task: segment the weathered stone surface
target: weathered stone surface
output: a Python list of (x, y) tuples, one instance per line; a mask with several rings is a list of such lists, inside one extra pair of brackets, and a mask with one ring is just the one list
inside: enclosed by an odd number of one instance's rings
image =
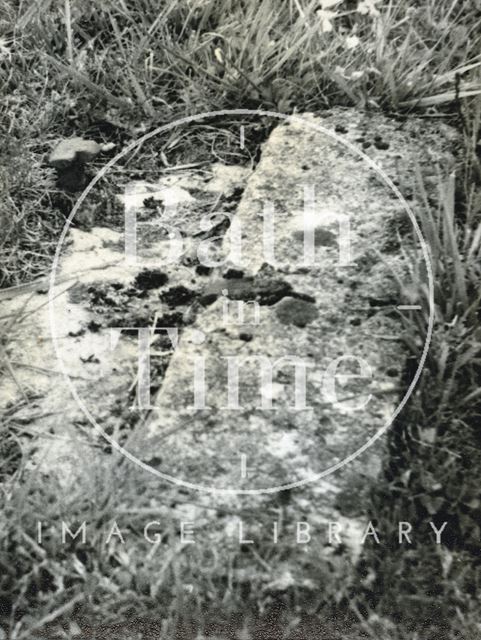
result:
[[(168, 314), (173, 299), (180, 321), (189, 301), (173, 295), (176, 290), (192, 291), (195, 296), (207, 278), (197, 277), (194, 270), (175, 264), (159, 268), (159, 261), (169, 252), (165, 236), (148, 233), (145, 241), (139, 240), (138, 262), (127, 261), (124, 251), (125, 239), (122, 232), (98, 226), (87, 232), (74, 228), (70, 229), (58, 266), (52, 306), (58, 351), (80, 399), (107, 433), (124, 433), (137, 418), (130, 407), (134, 402), (131, 391), (138, 359), (137, 335), (124, 336), (113, 346), (111, 331), (114, 327), (146, 326), (153, 323), (156, 315)], [(2, 292), (2, 324), (10, 327), (6, 357), (11, 361), (14, 377), (6, 373), (0, 381), (0, 405), (10, 408), (10, 416), (20, 423), (33, 423), (38, 437), (31, 443), (35, 452), (30, 462), (31, 469), (37, 466), (42, 473), (54, 473), (66, 488), (84, 473), (89, 464), (102, 464), (102, 450), (108, 444), (93, 429), (67, 384), (54, 347), (47, 292), (49, 284), (47, 280), (36, 287)], [(141, 182), (131, 185), (121, 197), (126, 207), (133, 207), (140, 218), (149, 210), (143, 207), (146, 199), (161, 205), (176, 206), (177, 215), (195, 219), (202, 197), (211, 200), (242, 186), (249, 170), (214, 166), (200, 174), (169, 176), (152, 184)], [(190, 194), (189, 189), (196, 190), (196, 198)], [(199, 228), (192, 223), (192, 233)]]
[[(236, 214), (242, 228), (242, 259), (215, 273), (202, 298), (204, 306), (193, 325), (185, 329), (167, 370), (150, 421), (138, 428), (128, 445), (135, 454), (161, 472), (188, 484), (218, 490), (253, 491), (309, 481), (358, 450), (387, 423), (403, 391), (401, 379), (406, 353), (401, 337), (403, 326), (397, 305), (414, 302), (400, 298), (393, 271), (408, 283), (409, 256), (392, 246), (398, 224), (412, 227), (401, 203), (364, 160), (323, 134), (296, 123), (278, 127), (264, 146), (260, 164), (249, 180)], [(380, 117), (370, 119), (351, 111), (338, 111), (310, 122), (320, 122), (332, 131), (341, 122), (351, 143), (375, 135), (387, 143), (370, 146), (369, 154), (392, 180), (404, 186), (414, 184), (415, 165), (419, 162), (430, 189), (437, 164), (452, 165), (450, 129), (412, 121), (402, 130), (396, 122)], [(357, 458), (330, 476), (314, 481), (291, 493), (290, 513), (325, 532), (329, 520), (340, 523), (349, 552), (344, 558), (348, 562), (359, 553), (368, 493), (380, 470), (385, 446), (381, 438)], [(307, 409), (294, 410), (294, 370), (289, 365), (274, 373), (272, 387), (261, 384), (259, 357), (268, 357), (271, 363), (289, 355), (307, 363)], [(346, 378), (336, 385), (340, 404), (334, 403), (325, 384), (327, 370), (337, 358), (351, 353), (369, 364), (373, 379)], [(305, 224), (302, 201), (304, 184), (315, 188), (315, 204), (306, 222), (315, 231), (316, 265), (306, 267), (301, 261)], [(275, 202), (275, 260), (269, 264), (262, 247), (264, 200)], [(266, 513), (273, 501), (269, 495), (229, 496), (217, 493), (211, 500)], [(239, 408), (229, 409), (227, 358), (243, 358), (239, 382)], [(339, 264), (339, 214), (350, 215), (352, 260), (345, 266)], [(205, 362), (205, 408), (194, 411), (193, 370), (201, 361)], [(245, 322), (235, 323), (238, 301), (257, 301), (260, 308), (244, 307)], [(330, 559), (333, 548), (325, 541), (315, 548), (318, 558)], [(223, 243), (227, 254), (233, 240), (232, 230)], [(359, 373), (354, 367), (339, 370), (340, 374)], [(407, 231), (402, 239), (408, 249), (412, 239)], [(307, 557), (299, 551), (299, 572)], [(272, 410), (261, 407), (272, 401)], [(367, 401), (366, 409), (355, 409)], [(261, 526), (256, 522), (254, 538)]]
[[(264, 146), (261, 161), (248, 183), (236, 215), (242, 229), (242, 258), (235, 265), (242, 278), (226, 279), (214, 274), (201, 299), (206, 306), (192, 327), (186, 329), (165, 377), (154, 414), (135, 449), (147, 461), (150, 454), (165, 460), (158, 469), (187, 482), (222, 489), (265, 489), (312, 479), (356, 451), (386, 423), (398, 400), (405, 355), (400, 338), (403, 328), (396, 304), (401, 304), (392, 271), (407, 279), (408, 264), (404, 255), (384, 250), (392, 234), (391, 221), (408, 217), (401, 203), (365, 160), (314, 128), (319, 122), (333, 131), (343, 116), (343, 112), (324, 118), (307, 117), (308, 127), (299, 122), (279, 126)], [(416, 161), (424, 164), (444, 159), (442, 138), (436, 133), (424, 135), (424, 144), (413, 144), (411, 138), (419, 124), (410, 125), (411, 131), (400, 131), (396, 123), (379, 117), (376, 121), (376, 136), (390, 143), (372, 148), (369, 154), (395, 182), (412, 175)], [(259, 357), (268, 357), (272, 363), (288, 356), (299, 358), (307, 365), (307, 409), (293, 411), (293, 368), (288, 366), (274, 375), (272, 411), (260, 408), (265, 392), (259, 379)], [(326, 385), (327, 370), (338, 357), (352, 355), (368, 363), (372, 381), (346, 377), (337, 394), (348, 399), (336, 406)], [(331, 481), (340, 489), (354, 489), (379, 465), (383, 443), (378, 443)], [(227, 410), (228, 386), (227, 359), (237, 355), (250, 361), (242, 364), (238, 408)], [(203, 357), (205, 361), (206, 396), (204, 410), (194, 411), (193, 370)], [(267, 258), (263, 240), (266, 199), (274, 202), (275, 228), (274, 254)], [(349, 215), (352, 256), (347, 266), (340, 263), (339, 214)], [(361, 115), (346, 111), (345, 137), (351, 144), (364, 137), (367, 126)], [(316, 249), (315, 265), (305, 267), (302, 257), (305, 224), (313, 230)], [(245, 308), (245, 323), (236, 323), (237, 301), (259, 302), (257, 323), (252, 305)], [(245, 454), (256, 478), (240, 477), (239, 456)], [(306, 187), (314, 190), (314, 200), (305, 214), (302, 197)], [(275, 444), (286, 434), (290, 434), (290, 447), (278, 451)], [(341, 373), (354, 375), (360, 372), (351, 364)], [(233, 230), (225, 238), (226, 253), (233, 240)], [(370, 398), (366, 410), (353, 410)], [(158, 452), (169, 451), (167, 459)], [(198, 335), (206, 336), (199, 345)]]

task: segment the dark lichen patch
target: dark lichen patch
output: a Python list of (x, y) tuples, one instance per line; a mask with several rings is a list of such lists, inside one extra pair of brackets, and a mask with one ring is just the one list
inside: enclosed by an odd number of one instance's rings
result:
[(96, 333), (100, 331), (102, 328), (102, 324), (94, 320), (92, 320), (88, 322), (87, 327), (86, 327), (88, 331), (92, 333)]
[(141, 214), (145, 215), (146, 211), (144, 210), (157, 211), (160, 206), (161, 208), (162, 201), (161, 197), (154, 198), (152, 195), (143, 198), (142, 203), (142, 207), (144, 211), (139, 211), (137, 215)]
[(224, 295), (232, 300), (247, 301), (255, 301), (264, 306), (272, 306), (287, 296), (294, 298), (301, 299), (312, 303), (314, 300), (310, 295), (295, 292), (290, 284), (281, 278), (275, 278), (268, 274), (260, 273), (254, 277), (245, 277), (233, 280), (231, 279), (220, 278), (211, 283), (206, 289), (200, 298), (200, 302), (204, 305), (211, 305), (219, 296)]
[(382, 150), (386, 150), (390, 148), (389, 142), (388, 142), (381, 137), (383, 136), (376, 135), (374, 139), (374, 144), (377, 149)]
[(197, 294), (194, 290), (189, 289), (182, 285), (178, 286), (172, 287), (160, 295), (161, 300), (167, 304), (172, 307), (189, 304), (196, 298)]
[(233, 268), (229, 268), (224, 272), (223, 277), (226, 279), (239, 279), (244, 277), (244, 273), (242, 270)]
[(165, 285), (168, 281), (168, 277), (165, 273), (160, 270), (153, 269), (155, 270), (144, 270), (140, 273), (137, 276), (134, 283), (134, 286), (141, 290), (145, 290), (159, 288)]
[(275, 309), (276, 314), (281, 323), (290, 325), (294, 325), (301, 328), (312, 322), (318, 317), (319, 313), (317, 307), (311, 302), (297, 298), (287, 297), (276, 304)]
[(314, 241), (316, 246), (337, 246), (338, 242), (337, 235), (331, 231), (325, 228), (317, 227), (314, 233)]
[(195, 271), (197, 275), (202, 276), (209, 276), (213, 269), (202, 264), (198, 264), (195, 268)]
[[(314, 233), (314, 242), (315, 246), (337, 246), (338, 242), (337, 236), (335, 233), (324, 227), (319, 226), (315, 228)], [(304, 241), (305, 234), (304, 230), (296, 230), (293, 235), (299, 241)]]
[(105, 308), (116, 308), (121, 309), (129, 302), (131, 298), (135, 298), (136, 300), (145, 298), (147, 294), (132, 287), (126, 286), (120, 283), (100, 283), (88, 286), (82, 289), (85, 295), (88, 295), (90, 303), (89, 308), (97, 311), (101, 311)]
[[(107, 328), (122, 327), (131, 327), (134, 335), (139, 327), (152, 327), (156, 321), (158, 326), (184, 326), (183, 313), (173, 314), (159, 318), (161, 307), (158, 296), (147, 289), (142, 290), (132, 286), (127, 286), (116, 282), (110, 283), (97, 284), (82, 288), (82, 301), (87, 303), (92, 317), (86, 329), (92, 332)], [(172, 287), (170, 301), (185, 299), (196, 294), (183, 287)]]
[(164, 327), (175, 328), (179, 328), (186, 325), (184, 314), (180, 312), (172, 312), (174, 313), (165, 314), (157, 320), (157, 327), (161, 328)]
[(282, 279), (259, 276), (256, 280), (255, 286), (254, 288), (255, 298), (260, 304), (269, 306), (275, 304), (287, 295), (292, 295), (293, 290), (291, 285)]

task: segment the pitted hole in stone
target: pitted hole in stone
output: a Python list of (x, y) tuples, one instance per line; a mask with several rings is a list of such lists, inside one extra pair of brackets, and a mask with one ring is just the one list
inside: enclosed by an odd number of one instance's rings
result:
[(159, 288), (165, 285), (168, 281), (168, 277), (165, 273), (158, 269), (148, 270), (146, 269), (137, 275), (134, 282), (134, 286), (142, 290), (145, 290)]
[(304, 328), (308, 324), (314, 321), (318, 317), (319, 313), (317, 307), (311, 302), (297, 298), (290, 297), (286, 297), (276, 304), (275, 309), (276, 314), (281, 323), (289, 325), (294, 325), (300, 328)]

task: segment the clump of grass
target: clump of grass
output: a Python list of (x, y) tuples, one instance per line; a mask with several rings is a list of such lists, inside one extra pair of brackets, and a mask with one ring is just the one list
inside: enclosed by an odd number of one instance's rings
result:
[(0, 240), (0, 252), (2, 256), (2, 264), (0, 278), (0, 286), (7, 286), (29, 281), (44, 273), (52, 252), (56, 234), (60, 231), (62, 218), (55, 212), (53, 204), (56, 190), (53, 172), (42, 165), (30, 142), (20, 152), (4, 149), (3, 154), (7, 166), (0, 174), (0, 189), (5, 196), (0, 199), (0, 222), (2, 229), (2, 236)]
[[(45, 256), (33, 255), (29, 238), (35, 207), (43, 221), (51, 219), (52, 200), (40, 196), (52, 191), (45, 168), (46, 153), (57, 138), (86, 131), (99, 119), (138, 131), (172, 119), (204, 111), (242, 107), (274, 109), (283, 112), (325, 109), (334, 103), (398, 111), (431, 105), (450, 105), (456, 97), (480, 92), (480, 85), (471, 75), (480, 63), (479, 50), (481, 38), (475, 27), (479, 19), (477, 8), (452, 0), (413, 2), (356, 3), (350, 0), (335, 2), (299, 0), (278, 4), (272, 0), (201, 0), (163, 5), (147, 0), (134, 3), (108, 1), (87, 6), (79, 0), (42, 0), (28, 6), (7, 0), (3, 22), (7, 34), (0, 49), (0, 76), (7, 93), (0, 103), (0, 123), (10, 138), (13, 157), (4, 151), (3, 187), (0, 218), (8, 230), (8, 240), (1, 249), (7, 265), (3, 285), (37, 276), (42, 262), (47, 262), (51, 251), (40, 250)], [(34, 195), (19, 177), (31, 167), (29, 179)], [(19, 268), (14, 276), (16, 260)]]
[[(373, 514), (382, 529), (395, 527), (400, 520), (419, 524), (434, 521), (439, 528), (445, 521), (449, 524), (441, 546), (435, 546), (433, 536), (414, 539), (407, 553), (405, 548), (395, 544), (381, 557), (375, 549), (367, 553), (364, 569), (371, 573), (365, 593), (367, 606), (413, 632), (423, 627), (423, 638), (454, 637), (475, 637), (479, 632), (478, 612), (480, 604), (477, 587), (481, 570), (478, 551), (480, 530), (479, 469), (481, 465), (481, 394), (479, 387), (481, 372), (481, 341), (479, 333), (481, 306), (481, 210), (478, 149), (480, 127), (481, 99), (469, 104), (464, 112), (464, 156), (459, 173), (440, 176), (440, 196), (438, 208), (432, 209), (419, 174), (420, 223), (429, 245), (435, 285), (434, 295), (435, 317), (433, 336), (424, 371), (413, 398), (394, 426), (389, 438), (390, 456), (381, 482), (373, 498)], [(428, 290), (425, 271), (420, 262), (412, 274), (416, 299), (424, 301), (424, 315), (414, 328), (415, 319), (406, 319), (406, 335), (425, 332), (428, 312)], [(407, 345), (413, 349), (413, 362), (417, 362), (421, 353), (410, 339)]]

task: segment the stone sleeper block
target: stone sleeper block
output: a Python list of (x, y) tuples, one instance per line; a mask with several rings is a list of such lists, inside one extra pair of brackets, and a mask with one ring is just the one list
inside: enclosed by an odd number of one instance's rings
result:
[[(243, 263), (213, 273), (208, 302), (200, 308), (194, 324), (186, 328), (171, 359), (152, 412), (155, 418), (135, 429), (126, 448), (160, 470), (189, 482), (219, 488), (261, 488), (309, 478), (360, 446), (385, 420), (396, 402), (405, 353), (399, 340), (400, 318), (394, 310), (397, 294), (390, 268), (403, 274), (407, 265), (396, 244), (396, 231), (407, 219), (397, 199), (362, 162), (324, 136), (296, 125), (279, 125), (264, 146), (259, 166), (250, 178), (236, 214), (243, 228)], [(88, 399), (104, 429), (130, 428), (114, 410), (116, 401), (132, 384), (138, 357), (136, 340), (122, 340), (114, 352), (105, 345), (105, 328), (90, 329), (95, 318), (87, 288), (116, 284), (129, 290), (142, 270), (124, 267), (121, 233), (96, 227), (91, 233), (71, 230), (72, 246), (61, 255), (60, 276), (76, 275), (81, 287), (57, 299), (62, 350), (80, 395)], [(40, 398), (30, 405), (19, 403), (19, 390), (11, 379), (2, 380), (3, 401), (19, 405), (15, 416), (54, 436), (53, 441), (36, 440), (37, 454), (32, 463), (39, 472), (57, 474), (66, 488), (101, 468), (106, 455), (88, 446), (100, 438), (91, 431), (60, 375), (51, 343), (46, 295), (27, 293), (5, 304), (5, 314), (40, 308), (16, 328), (16, 339), (9, 344), (11, 360), (37, 366), (35, 379), (25, 368), (16, 370), (20, 385)], [(352, 561), (359, 552), (359, 536), (346, 546), (347, 552), (333, 556), (333, 545), (327, 544), (325, 530), (328, 520), (338, 521), (355, 532), (363, 528), (370, 485), (376, 481), (384, 456), (384, 440), (380, 440), (357, 459), (334, 474), (296, 490), (270, 495), (194, 495), (198, 508), (218, 506), (240, 514), (246, 509), (252, 514), (246, 535), (257, 534), (264, 524), (282, 517), (289, 534), (290, 564), (301, 576), (324, 563)], [(312, 120), (346, 132), (341, 135), (358, 145), (371, 140), (368, 152), (404, 190), (415, 183), (415, 163), (420, 163), (430, 197), (437, 198), (437, 166), (452, 167), (453, 131), (442, 124), (412, 119), (402, 122), (349, 110), (335, 110)], [(308, 409), (293, 412), (293, 368), (286, 367), (275, 375), (271, 391), (274, 411), (258, 409), (267, 389), (259, 389), (259, 366), (254, 360), (242, 370), (239, 398), (241, 410), (226, 412), (226, 356), (258, 354), (274, 359), (292, 353), (308, 362)], [(368, 360), (374, 370), (373, 383), (368, 389), (362, 380), (348, 379), (338, 394), (352, 395), (355, 403), (369, 391), (373, 396), (367, 412), (338, 411), (322, 394), (323, 375), (331, 361), (349, 350)], [(302, 187), (313, 183), (323, 216), (322, 225), (314, 224), (316, 250), (321, 258), (314, 269), (297, 266), (302, 247)], [(276, 264), (267, 267), (258, 242), (262, 235), (262, 202), (269, 197), (276, 209)], [(351, 266), (338, 265), (338, 226), (331, 214), (336, 206), (351, 216), (354, 260)], [(188, 407), (192, 399), (192, 364), (205, 357), (208, 409), (193, 416)], [(132, 467), (141, 485), (152, 483), (159, 495), (158, 508), (186, 500), (185, 490)], [(221, 556), (228, 547), (225, 533), (236, 518), (219, 511), (209, 532), (208, 543)], [(324, 537), (312, 546), (292, 546), (294, 521), (305, 520)], [(173, 265), (168, 270), (164, 293), (175, 287), (194, 288), (201, 285)], [(224, 320), (225, 306), (235, 313), (237, 302), (260, 302), (258, 323), (253, 306), (245, 307), (246, 321), (238, 325)], [(190, 239), (198, 230), (196, 205), (187, 203), (180, 211)], [(156, 269), (163, 242), (153, 237), (146, 269)], [(255, 560), (248, 554), (241, 554), (249, 576)], [(57, 286), (56, 294), (68, 286), (65, 281)], [(151, 299), (138, 299), (139, 310)], [(159, 194), (165, 201), (169, 184)], [(247, 468), (242, 478), (241, 454)], [(224, 286), (235, 299), (223, 296)], [(328, 565), (322, 579), (330, 579)], [(159, 295), (154, 288), (146, 296)]]
[[(206, 296), (206, 306), (192, 326), (186, 329), (170, 362), (150, 422), (135, 433), (135, 453), (145, 461), (162, 460), (159, 470), (189, 483), (217, 488), (264, 489), (306, 481), (348, 457), (385, 425), (400, 399), (401, 379), (406, 353), (401, 340), (389, 339), (401, 335), (403, 326), (394, 305), (401, 304), (392, 271), (406, 277), (408, 264), (400, 251), (385, 250), (393, 233), (391, 222), (408, 217), (398, 199), (364, 160), (324, 134), (296, 122), (278, 126), (263, 147), (261, 159), (246, 188), (236, 215), (242, 229), (242, 261), (233, 266), (247, 277), (224, 281), (214, 274)], [(389, 142), (369, 149), (369, 154), (395, 182), (412, 180), (416, 161), (433, 176), (435, 163), (454, 162), (446, 147), (452, 140), (452, 130), (412, 120), (401, 128), (397, 122), (376, 115), (370, 118), (355, 112), (338, 110), (322, 118), (305, 116), (311, 124), (323, 124), (332, 130), (342, 122), (345, 138), (352, 143), (369, 135)], [(274, 374), (273, 410), (262, 410), (258, 355), (268, 357), (272, 363), (288, 355), (300, 358), (307, 364), (307, 410), (293, 411), (294, 370), (288, 366)], [(336, 358), (348, 354), (364, 359), (372, 370), (372, 383), (351, 378), (340, 387), (339, 396), (352, 399), (336, 406), (326, 398), (325, 375)], [(384, 442), (382, 438), (359, 458), (329, 479), (341, 491), (356, 491), (366, 485), (365, 476), (375, 476), (382, 461)], [(298, 265), (303, 248), (303, 185), (314, 185), (317, 217), (313, 224), (317, 256), (315, 266), (307, 268)], [(275, 202), (275, 264), (268, 265), (262, 248), (264, 200)], [(246, 360), (240, 371), (239, 408), (227, 410), (228, 360), (237, 354)], [(339, 266), (338, 213), (350, 214), (352, 260), (348, 266)], [(193, 369), (200, 360), (205, 359), (206, 409), (194, 412)], [(259, 322), (255, 321), (252, 305), (245, 307), (245, 326), (235, 324), (224, 312), (228, 308), (235, 314), (238, 300), (259, 300)], [(273, 298), (270, 305), (263, 304), (254, 283), (260, 279), (281, 291), (281, 299)], [(245, 454), (253, 474), (241, 479), (239, 456)], [(331, 515), (334, 507), (330, 498), (315, 501)], [(353, 407), (371, 397), (366, 410), (353, 411)], [(233, 234), (228, 233), (224, 241), (227, 253)], [(289, 447), (277, 446), (288, 435)], [(316, 487), (304, 488), (308, 496)]]

